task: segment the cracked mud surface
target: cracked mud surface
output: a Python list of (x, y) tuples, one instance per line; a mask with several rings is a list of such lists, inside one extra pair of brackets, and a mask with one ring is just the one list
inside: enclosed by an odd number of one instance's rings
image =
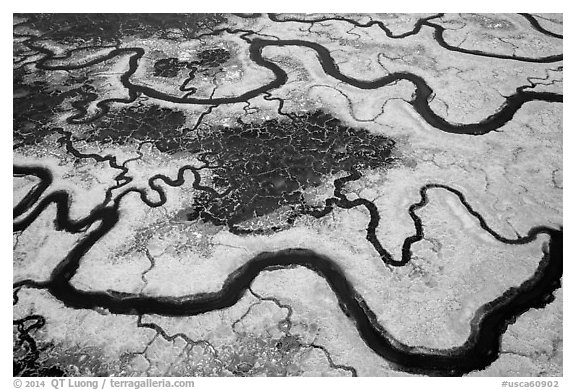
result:
[(15, 376), (459, 376), (562, 376), (562, 190), (562, 116), (563, 86), (562, 14), (338, 14), (172, 15), (14, 14), (13, 217), (13, 368)]

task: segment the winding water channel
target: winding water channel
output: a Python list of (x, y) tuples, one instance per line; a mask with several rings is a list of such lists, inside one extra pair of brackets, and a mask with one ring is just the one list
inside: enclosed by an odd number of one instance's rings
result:
[[(363, 198), (348, 200), (341, 190), (346, 182), (359, 178), (360, 172), (353, 169), (347, 177), (335, 181), (335, 197), (327, 200), (324, 209), (311, 214), (319, 219), (336, 207), (345, 208), (365, 207), (370, 215), (366, 238), (373, 245), (386, 266), (397, 267), (407, 264), (412, 258), (411, 246), (423, 238), (423, 225), (416, 212), (428, 203), (427, 190), (438, 189), (454, 193), (466, 209), (495, 240), (510, 245), (521, 245), (534, 241), (540, 234), (549, 236), (548, 246), (543, 248), (543, 255), (537, 270), (531, 278), (478, 309), (473, 320), (469, 337), (462, 346), (449, 349), (430, 349), (405, 345), (397, 340), (377, 322), (377, 317), (347, 278), (345, 272), (331, 259), (307, 249), (294, 248), (273, 252), (261, 253), (230, 274), (220, 291), (180, 297), (155, 297), (128, 293), (78, 290), (70, 283), (84, 256), (100, 239), (111, 231), (122, 216), (120, 207), (123, 197), (132, 192), (139, 192), (142, 200), (150, 207), (159, 207), (167, 200), (162, 188), (154, 184), (154, 180), (160, 179), (170, 186), (182, 186), (184, 171), (189, 170), (194, 173), (194, 187), (208, 192), (214, 189), (201, 186), (197, 169), (190, 166), (181, 167), (174, 181), (160, 174), (150, 180), (150, 186), (160, 194), (160, 202), (148, 202), (143, 190), (129, 189), (94, 210), (84, 218), (75, 221), (70, 218), (70, 195), (64, 191), (55, 191), (45, 195), (52, 181), (52, 174), (46, 167), (14, 165), (14, 175), (33, 175), (41, 180), (13, 209), (14, 232), (23, 231), (52, 203), (57, 207), (56, 228), (73, 233), (84, 232), (94, 225), (99, 224), (80, 241), (56, 267), (47, 281), (24, 280), (13, 284), (15, 289), (24, 287), (45, 289), (68, 307), (78, 309), (104, 308), (112, 313), (125, 315), (154, 314), (169, 316), (190, 316), (231, 307), (244, 295), (254, 279), (263, 271), (297, 266), (306, 267), (325, 279), (338, 299), (341, 310), (350, 318), (366, 345), (401, 371), (432, 375), (460, 375), (489, 366), (499, 356), (501, 337), (508, 325), (528, 309), (542, 307), (553, 299), (552, 293), (560, 287), (563, 270), (563, 230), (542, 226), (533, 227), (526, 236), (510, 239), (500, 235), (489, 227), (481, 215), (472, 208), (462, 193), (444, 184), (428, 184), (421, 187), (419, 202), (410, 205), (408, 212), (414, 223), (415, 234), (404, 239), (401, 259), (394, 259), (376, 238), (376, 228), (381, 220), (375, 204)], [(249, 44), (250, 59), (256, 64), (271, 71), (275, 75), (272, 81), (234, 97), (210, 98), (176, 97), (136, 83), (131, 80), (145, 51), (139, 47), (113, 49), (106, 55), (76, 66), (50, 65), (57, 56), (49, 50), (36, 44), (34, 36), (25, 44), (46, 56), (36, 64), (37, 68), (47, 70), (72, 70), (91, 66), (121, 55), (130, 55), (129, 68), (121, 77), (122, 84), (129, 92), (129, 99), (105, 99), (98, 104), (103, 116), (112, 103), (131, 103), (140, 95), (175, 103), (213, 105), (244, 102), (284, 85), (288, 79), (287, 72), (264, 56), (265, 47), (304, 47), (314, 50), (325, 74), (359, 89), (370, 90), (380, 88), (400, 80), (407, 80), (415, 86), (414, 97), (409, 103), (427, 123), (441, 131), (459, 134), (482, 135), (504, 126), (524, 104), (531, 101), (563, 102), (563, 95), (554, 93), (519, 90), (506, 98), (500, 109), (477, 124), (452, 124), (436, 114), (429, 105), (433, 91), (422, 77), (408, 72), (396, 72), (374, 80), (360, 80), (341, 73), (329, 50), (318, 43), (302, 40), (272, 40), (249, 37), (253, 31), (222, 29), (228, 32), (243, 32), (242, 38)], [(549, 63), (563, 60), (561, 55), (533, 58), (500, 55), (456, 48), (447, 44), (443, 37), (444, 28), (431, 22), (434, 17), (420, 19), (412, 31), (396, 38), (418, 33), (424, 27), (433, 28), (436, 41), (444, 48), (467, 55), (476, 55), (504, 60)], [(526, 17), (533, 27), (546, 34), (558, 38), (562, 36), (544, 30), (533, 17)], [(85, 114), (82, 104), (76, 104), (79, 114), (68, 119), (71, 123)], [(82, 158), (106, 158), (85, 154)], [(70, 146), (69, 134), (66, 143)]]
[[(265, 58), (263, 52), (266, 47), (284, 47), (288, 46), (303, 47), (314, 50), (322, 68), (327, 75), (354, 87), (365, 90), (377, 89), (402, 80), (410, 81), (415, 87), (414, 98), (409, 102), (418, 114), (430, 125), (441, 131), (460, 134), (481, 135), (497, 129), (505, 125), (524, 104), (531, 101), (563, 102), (563, 95), (558, 93), (529, 91), (519, 89), (513, 94), (506, 97), (504, 102), (498, 111), (478, 123), (466, 124), (453, 124), (436, 114), (430, 106), (429, 101), (434, 92), (422, 77), (409, 72), (395, 72), (373, 80), (360, 80), (341, 73), (329, 50), (320, 44), (311, 41), (299, 40), (272, 40), (247, 37), (255, 33), (248, 30), (237, 30), (223, 29), (218, 32), (243, 33), (241, 37), (249, 44), (250, 59), (256, 64), (273, 72), (274, 77), (272, 81), (234, 97), (207, 98), (181, 97), (165, 93), (148, 86), (132, 83), (131, 78), (138, 68), (139, 62), (145, 53), (144, 49), (137, 47), (119, 48), (112, 50), (106, 55), (79, 65), (50, 65), (49, 61), (58, 58), (53, 52), (35, 43), (33, 37), (25, 43), (29, 48), (45, 54), (45, 58), (39, 60), (36, 66), (44, 70), (70, 70), (88, 67), (111, 59), (117, 56), (130, 54), (129, 68), (120, 78), (123, 85), (129, 92), (129, 99), (117, 98), (107, 99), (97, 103), (103, 114), (108, 111), (110, 103), (131, 103), (141, 94), (164, 101), (183, 104), (212, 105), (229, 104), (243, 102), (280, 87), (288, 81), (288, 75), (280, 66)], [(447, 44), (443, 37), (444, 28), (424, 20), (419, 26), (424, 25), (434, 28), (434, 37), (438, 44), (446, 49), (468, 55), (494, 58), (503, 60), (539, 63), (552, 63), (562, 61), (563, 55), (556, 55), (539, 58), (535, 58), (489, 53), (476, 50), (465, 50)]]
[[(369, 347), (399, 369), (408, 372), (432, 375), (461, 375), (468, 372), (485, 368), (498, 357), (501, 336), (509, 323), (528, 309), (542, 307), (551, 300), (553, 291), (559, 287), (563, 269), (562, 231), (542, 226), (531, 229), (527, 236), (516, 239), (508, 239), (501, 237), (488, 227), (482, 217), (471, 208), (461, 193), (447, 186), (429, 185), (421, 189), (422, 200), (409, 207), (415, 223), (416, 235), (407, 238), (403, 246), (403, 258), (396, 262), (390, 257), (388, 263), (398, 266), (406, 264), (411, 258), (410, 246), (423, 236), (422, 224), (413, 212), (427, 203), (426, 191), (430, 188), (443, 188), (457, 195), (471, 214), (478, 218), (481, 227), (501, 242), (513, 245), (521, 245), (534, 240), (540, 234), (546, 234), (551, 238), (535, 274), (520, 286), (507, 291), (500, 297), (478, 309), (472, 322), (471, 333), (464, 345), (456, 348), (441, 350), (428, 349), (408, 346), (398, 341), (378, 323), (376, 315), (347, 279), (345, 273), (333, 260), (309, 250), (296, 248), (261, 254), (253, 258), (229, 275), (220, 291), (181, 297), (152, 297), (144, 295), (118, 292), (82, 291), (71, 285), (70, 281), (75, 274), (85, 253), (116, 225), (121, 215), (119, 208), (123, 196), (133, 191), (126, 191), (117, 198), (112, 206), (96, 208), (87, 218), (74, 221), (69, 218), (69, 200), (66, 192), (54, 192), (47, 196), (21, 221), (14, 224), (14, 231), (21, 231), (50, 204), (57, 204), (57, 228), (72, 232), (78, 232), (98, 221), (99, 226), (84, 238), (53, 271), (48, 281), (40, 282), (25, 280), (14, 284), (14, 288), (26, 287), (47, 289), (52, 295), (68, 307), (79, 309), (104, 308), (114, 314), (156, 314), (168, 316), (189, 316), (227, 308), (237, 303), (261, 271), (298, 266), (309, 268), (326, 280), (337, 297), (341, 309), (354, 323), (360, 335)], [(15, 218), (31, 206), (31, 199), (38, 199), (46, 186), (39, 186), (15, 207)], [(43, 181), (49, 181), (51, 176), (47, 169), (39, 167), (15, 167), (15, 172), (24, 172), (39, 177)], [(361, 203), (370, 202), (363, 198)]]

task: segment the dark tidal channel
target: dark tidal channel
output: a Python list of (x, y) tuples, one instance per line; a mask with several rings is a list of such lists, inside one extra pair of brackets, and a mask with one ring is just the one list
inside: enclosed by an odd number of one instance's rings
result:
[[(45, 57), (36, 64), (37, 68), (45, 70), (71, 70), (91, 66), (121, 55), (130, 54), (129, 70), (120, 77), (122, 84), (129, 92), (129, 98), (113, 98), (100, 101), (97, 105), (102, 111), (102, 115), (108, 111), (110, 103), (131, 103), (141, 94), (157, 99), (174, 103), (210, 105), (230, 104), (243, 102), (282, 86), (288, 81), (288, 75), (281, 67), (265, 58), (262, 51), (267, 47), (282, 47), (293, 46), (309, 48), (315, 51), (321, 66), (327, 75), (359, 89), (369, 90), (377, 89), (401, 80), (407, 80), (415, 85), (414, 98), (409, 102), (424, 120), (430, 125), (442, 131), (456, 134), (483, 135), (504, 126), (525, 103), (532, 101), (563, 102), (563, 95), (555, 93), (527, 91), (519, 87), (515, 93), (506, 97), (504, 102), (498, 111), (478, 123), (464, 124), (454, 124), (437, 115), (430, 106), (429, 102), (434, 92), (422, 77), (408, 72), (395, 72), (374, 80), (363, 80), (354, 78), (341, 73), (329, 50), (320, 44), (311, 41), (297, 40), (268, 40), (256, 38), (251, 39), (241, 36), (249, 45), (250, 59), (256, 64), (273, 72), (274, 80), (240, 95), (231, 97), (207, 98), (181, 97), (161, 92), (150, 87), (132, 83), (131, 78), (138, 68), (140, 59), (144, 56), (145, 50), (139, 47), (113, 49), (106, 55), (77, 66), (73, 65), (60, 65), (56, 66), (47, 64), (50, 60), (58, 57), (48, 49), (37, 45), (31, 40), (26, 43), (29, 48), (45, 54)], [(477, 51), (472, 51), (465, 54), (509, 60), (537, 63), (548, 63), (562, 61), (562, 55), (543, 58), (508, 57)], [(435, 34), (435, 40), (449, 51), (459, 51), (444, 44), (441, 34)], [(77, 107), (80, 112), (79, 117), (85, 114), (85, 108)], [(251, 31), (239, 30), (246, 34), (251, 34)]]
[[(461, 193), (447, 186), (436, 186), (455, 193), (471, 214), (478, 218), (481, 227), (499, 241), (511, 245), (521, 245), (533, 241), (540, 233), (550, 236), (549, 244), (543, 247), (543, 256), (534, 275), (518, 287), (511, 288), (500, 297), (479, 308), (471, 324), (471, 334), (462, 346), (444, 350), (411, 347), (400, 342), (378, 323), (377, 317), (347, 278), (343, 270), (331, 259), (309, 250), (296, 248), (260, 254), (229, 275), (220, 291), (181, 297), (154, 297), (118, 292), (80, 291), (70, 284), (85, 253), (114, 227), (121, 216), (120, 209), (121, 198), (130, 192), (138, 192), (149, 207), (158, 207), (166, 201), (162, 191), (160, 204), (149, 204), (140, 190), (128, 190), (117, 197), (112, 205), (96, 207), (85, 219), (70, 220), (69, 210), (70, 196), (64, 191), (55, 191), (42, 198), (43, 193), (49, 188), (52, 178), (50, 171), (42, 167), (14, 167), (14, 175), (34, 175), (41, 180), (13, 209), (14, 231), (24, 231), (51, 203), (57, 206), (56, 228), (73, 233), (84, 232), (94, 224), (99, 224), (75, 246), (54, 270), (46, 283), (26, 280), (13, 284), (14, 290), (24, 287), (45, 289), (69, 308), (84, 309), (104, 308), (111, 313), (128, 315), (153, 314), (168, 316), (190, 316), (231, 307), (244, 295), (254, 279), (263, 271), (300, 266), (310, 269), (325, 279), (338, 299), (340, 309), (350, 318), (364, 342), (375, 352), (399, 370), (410, 373), (446, 376), (457, 376), (486, 368), (499, 357), (502, 334), (518, 316), (532, 308), (541, 308), (554, 299), (553, 292), (560, 287), (563, 270), (563, 231), (542, 226), (533, 227), (527, 236), (516, 239), (505, 239), (489, 228), (481, 216), (470, 208)], [(42, 70), (70, 70), (88, 67), (121, 55), (130, 55), (128, 70), (119, 77), (130, 97), (105, 99), (97, 103), (104, 116), (112, 103), (132, 104), (140, 94), (175, 103), (216, 105), (243, 102), (282, 86), (288, 81), (288, 75), (280, 66), (265, 58), (263, 52), (266, 47), (298, 46), (313, 49), (324, 72), (331, 77), (360, 89), (369, 90), (380, 88), (400, 80), (410, 81), (415, 87), (414, 97), (409, 102), (427, 123), (444, 132), (473, 135), (482, 135), (504, 126), (524, 104), (531, 101), (563, 102), (563, 94), (529, 91), (518, 88), (515, 93), (507, 97), (499, 110), (476, 124), (453, 124), (434, 113), (429, 104), (434, 92), (422, 77), (408, 72), (396, 72), (374, 80), (360, 80), (341, 73), (329, 50), (318, 43), (301, 40), (268, 40), (248, 37), (254, 31), (222, 29), (230, 33), (244, 33), (240, 36), (248, 43), (251, 61), (275, 74), (274, 79), (266, 84), (235, 97), (209, 98), (179, 97), (163, 93), (147, 86), (134, 84), (131, 80), (145, 52), (142, 48), (115, 48), (106, 55), (79, 65), (49, 65), (50, 60), (67, 58), (72, 52), (60, 57), (45, 47), (35, 44), (37, 38), (32, 36), (25, 43), (30, 49), (46, 55), (35, 64)], [(410, 246), (422, 238), (422, 224), (414, 212), (426, 204), (426, 186), (421, 189), (422, 201), (410, 206), (409, 212), (415, 224), (416, 235), (406, 238), (401, 261), (394, 261), (377, 240), (375, 230), (380, 218), (377, 208), (364, 198), (349, 202), (343, 195), (331, 202), (318, 218), (327, 214), (333, 205), (346, 208), (365, 206), (370, 213), (367, 239), (372, 243), (387, 265), (404, 266), (411, 258)], [(416, 34), (423, 25), (434, 29), (434, 40), (447, 50), (508, 61), (547, 63), (562, 61), (562, 55), (539, 58), (514, 57), (456, 48), (447, 44), (443, 37), (443, 27), (430, 23), (432, 17), (420, 20), (409, 35)], [(98, 97), (92, 93), (85, 93), (85, 98), (72, 104), (79, 113), (67, 119), (71, 123), (87, 114), (85, 105)], [(524, 15), (535, 29), (557, 39), (562, 36), (543, 29), (533, 17)], [(181, 168), (178, 180), (165, 183), (176, 186), (183, 181)], [(199, 186), (199, 176), (195, 173), (195, 186)]]
[[(263, 253), (255, 257), (229, 275), (220, 291), (180, 297), (152, 297), (129, 293), (81, 291), (72, 286), (70, 282), (80, 264), (81, 258), (96, 242), (114, 227), (120, 216), (119, 208), (120, 196), (112, 206), (97, 208), (84, 220), (74, 221), (69, 219), (67, 196), (53, 194), (44, 198), (33, 211), (15, 226), (15, 230), (23, 229), (51, 203), (55, 203), (58, 209), (56, 224), (58, 228), (70, 231), (79, 231), (95, 222), (101, 222), (99, 226), (85, 237), (54, 270), (49, 280), (44, 283), (25, 281), (14, 284), (14, 288), (26, 287), (47, 289), (52, 295), (68, 307), (78, 309), (104, 308), (111, 313), (128, 315), (153, 314), (168, 316), (190, 316), (231, 307), (243, 296), (252, 282), (262, 271), (299, 266), (308, 268), (325, 279), (338, 299), (340, 308), (354, 324), (363, 340), (372, 350), (392, 364), (396, 369), (410, 373), (445, 376), (459, 376), (475, 370), (484, 369), (497, 359), (500, 349), (501, 337), (508, 325), (514, 322), (517, 317), (529, 309), (542, 307), (554, 299), (553, 292), (560, 287), (563, 270), (563, 231), (545, 227), (532, 228), (528, 237), (518, 241), (517, 245), (534, 240), (538, 234), (547, 234), (550, 238), (548, 246), (543, 246), (543, 256), (533, 277), (517, 287), (511, 288), (500, 297), (478, 309), (472, 323), (470, 336), (461, 347), (443, 350), (426, 349), (408, 346), (398, 341), (378, 323), (377, 317), (347, 278), (343, 270), (331, 259), (306, 249), (291, 249)], [(21, 168), (15, 166), (15, 172), (30, 174), (49, 181), (46, 169), (37, 167)], [(14, 217), (18, 217), (31, 203), (29, 197), (25, 197), (26, 206), (16, 205)], [(39, 190), (33, 190), (36, 200), (40, 197)]]

